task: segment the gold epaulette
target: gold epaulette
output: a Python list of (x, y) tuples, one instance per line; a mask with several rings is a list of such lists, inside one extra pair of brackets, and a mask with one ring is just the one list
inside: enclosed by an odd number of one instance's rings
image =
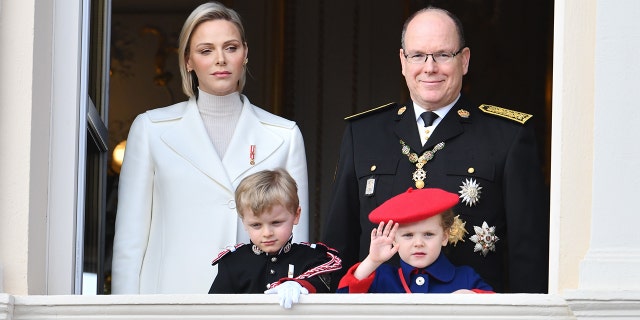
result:
[(491, 105), (483, 104), (479, 106), (480, 110), (486, 113), (498, 116), (518, 122), (524, 125), (526, 121), (530, 119), (533, 115), (521, 112), (503, 108)]
[(361, 117), (368, 114), (383, 110), (391, 106), (395, 106), (396, 104), (397, 103), (393, 102), (378, 107), (361, 112), (344, 118), (344, 120), (353, 120)]

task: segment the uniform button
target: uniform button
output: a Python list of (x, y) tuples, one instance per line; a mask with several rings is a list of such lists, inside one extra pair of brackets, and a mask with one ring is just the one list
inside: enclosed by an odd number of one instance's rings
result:
[(275, 274), (275, 270), (271, 269), (270, 272), (270, 274)]
[(268, 282), (266, 285), (267, 290), (268, 289), (270, 288), (270, 284)]
[(231, 199), (233, 200), (229, 200), (228, 203), (228, 208), (231, 209), (236, 209), (236, 205), (235, 200)]
[(421, 276), (420, 276), (415, 279), (417, 280), (415, 280), (417, 285), (421, 286), (425, 283), (425, 279)]
[(376, 165), (372, 165), (370, 169), (371, 172), (372, 170), (372, 172), (376, 170), (377, 168), (377, 166)]
[(475, 171), (476, 170), (472, 167), (470, 167), (469, 169), (468, 167), (468, 172), (469, 174), (473, 174)]
[(277, 262), (277, 257), (272, 257), (271, 260), (271, 262), (275, 262), (273, 263)]

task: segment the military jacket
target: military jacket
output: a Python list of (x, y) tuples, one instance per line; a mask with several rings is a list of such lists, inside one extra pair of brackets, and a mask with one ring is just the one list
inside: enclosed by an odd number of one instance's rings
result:
[(412, 104), (393, 104), (348, 120), (344, 133), (322, 240), (339, 251), (345, 265), (352, 265), (368, 255), (371, 230), (375, 227), (368, 219), (368, 214), (383, 202), (415, 185), (413, 178), (418, 168), (409, 158), (410, 154), (433, 156), (423, 165), (425, 187), (437, 187), (460, 195), (460, 202), (453, 210), (465, 224), (466, 233), (461, 241), (443, 248), (454, 265), (469, 265), (498, 292), (546, 292), (548, 268), (549, 203), (543, 181), (535, 135), (530, 123), (518, 113), (490, 114), (482, 111), (479, 105), (470, 103), (462, 96), (436, 127), (425, 145), (421, 144)]
[[(325, 293), (330, 291), (330, 273), (341, 269), (341, 260), (337, 256), (337, 252), (321, 243), (312, 244), (308, 243), (288, 243), (279, 254), (271, 255), (255, 250), (252, 244), (240, 244), (231, 249), (227, 249), (219, 254), (217, 258), (213, 260), (212, 265), (218, 265), (218, 273), (210, 288), (209, 293), (262, 293), (266, 290), (272, 288), (285, 281), (296, 281), (309, 290), (310, 293)], [(294, 273), (289, 274), (291, 265)]]

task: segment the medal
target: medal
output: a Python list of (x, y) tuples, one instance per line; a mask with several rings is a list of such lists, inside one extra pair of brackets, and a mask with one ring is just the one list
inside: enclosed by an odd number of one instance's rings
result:
[(251, 145), (250, 148), (250, 152), (249, 156), (250, 160), (250, 165), (255, 165), (255, 153), (256, 147), (255, 145)]
[(432, 150), (425, 151), (422, 155), (418, 156), (418, 154), (411, 151), (410, 147), (402, 140), (400, 140), (402, 154), (406, 155), (411, 163), (415, 163), (416, 169), (412, 175), (412, 179), (415, 183), (416, 188), (421, 189), (425, 186), (424, 180), (426, 179), (426, 172), (423, 168), (428, 161), (432, 160), (436, 152), (444, 148), (445, 144), (444, 142), (437, 143)]
[(479, 201), (482, 187), (479, 185), (475, 179), (466, 179), (463, 183), (459, 192), (460, 194), (459, 198), (461, 198), (463, 203), (470, 207), (475, 206)]
[(460, 241), (464, 242), (464, 236), (468, 233), (465, 228), (465, 226), (466, 222), (459, 218), (459, 215), (458, 215), (454, 217), (454, 221), (452, 225), (449, 229), (449, 232), (448, 243), (453, 244), (454, 248), (456, 246), (458, 241)]
[(370, 178), (366, 180), (365, 195), (370, 196), (374, 194), (375, 186), (375, 180), (374, 178)]
[(485, 258), (489, 251), (495, 252), (496, 248), (495, 244), (499, 239), (495, 234), (495, 226), (489, 227), (486, 221), (482, 223), (482, 227), (474, 226), (475, 234), (469, 238), (472, 241), (477, 244), (474, 247), (474, 252), (480, 252)]

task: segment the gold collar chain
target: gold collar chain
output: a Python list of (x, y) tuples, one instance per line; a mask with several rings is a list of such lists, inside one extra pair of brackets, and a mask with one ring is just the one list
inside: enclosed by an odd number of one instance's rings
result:
[(444, 148), (445, 144), (443, 141), (435, 145), (433, 149), (425, 151), (422, 155), (418, 156), (418, 154), (411, 151), (410, 147), (402, 140), (399, 141), (402, 146), (402, 153), (407, 156), (410, 162), (415, 164), (416, 170), (413, 174), (413, 179), (415, 183), (416, 188), (421, 189), (425, 186), (424, 180), (426, 177), (426, 171), (422, 168), (428, 161), (432, 160), (436, 152)]

